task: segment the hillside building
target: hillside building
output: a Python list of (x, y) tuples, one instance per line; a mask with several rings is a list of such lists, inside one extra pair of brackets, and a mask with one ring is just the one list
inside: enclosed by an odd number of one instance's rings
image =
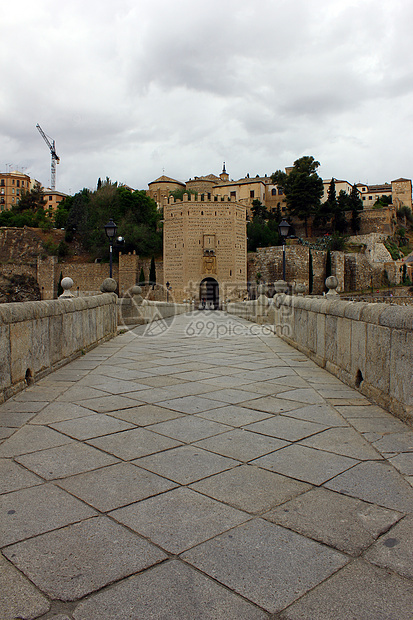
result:
[(18, 171), (13, 171), (6, 173), (0, 173), (0, 211), (2, 211), (10, 209), (17, 204), (23, 191), (30, 191), (31, 187), (31, 181), (30, 176), (27, 175)]

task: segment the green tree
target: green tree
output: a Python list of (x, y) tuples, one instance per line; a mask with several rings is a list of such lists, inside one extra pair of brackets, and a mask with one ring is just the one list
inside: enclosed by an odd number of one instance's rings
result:
[(254, 199), (252, 203), (251, 211), (253, 218), (269, 219), (268, 218), (268, 212), (266, 208), (259, 199)]
[(34, 214), (39, 213), (44, 214), (44, 209), (46, 202), (43, 191), (39, 182), (36, 182), (35, 186), (29, 191), (22, 190), (21, 196), (19, 202), (15, 205), (14, 209), (16, 213), (30, 212)]
[(333, 232), (337, 233), (342, 234), (347, 230), (348, 226), (346, 216), (346, 212), (349, 208), (349, 196), (344, 190), (340, 190), (339, 195), (336, 201), (336, 206), (332, 221), (332, 226)]
[(348, 203), (348, 207), (351, 212), (350, 226), (353, 233), (356, 234), (358, 233), (361, 227), (361, 219), (360, 214), (363, 209), (363, 202), (360, 197), (360, 194), (357, 188), (356, 184), (354, 184), (350, 193)]
[(44, 230), (52, 229), (52, 221), (44, 209), (46, 203), (40, 183), (38, 183), (29, 191), (23, 190), (18, 203), (13, 206), (12, 209), (5, 211), (0, 214), (0, 226), (8, 226), (21, 227), (25, 226), (42, 228)]
[(63, 278), (63, 274), (61, 271), (60, 273), (57, 288), (57, 295), (58, 297), (63, 294), (64, 291), (62, 286), (61, 283), (61, 282)]
[(259, 217), (251, 219), (253, 220), (247, 224), (247, 247), (248, 251), (256, 251), (257, 247), (269, 247), (279, 245), (280, 241), (277, 222), (273, 220), (266, 221)]
[(141, 267), (139, 278), (139, 284), (144, 284), (145, 282), (145, 278), (144, 271), (143, 267)]
[(377, 209), (385, 207), (391, 204), (392, 204), (392, 196), (390, 195), (382, 195), (379, 199), (378, 198), (374, 204), (373, 203), (373, 208)]
[(70, 202), (71, 204), (66, 221), (66, 230), (65, 241), (72, 242), (74, 232), (78, 234), (82, 243), (85, 243), (89, 233), (88, 219), (89, 213), (89, 208), (91, 196), (91, 192), (86, 188), (74, 195)]
[(323, 182), (316, 171), (320, 164), (311, 156), (305, 156), (296, 160), (292, 169), (288, 174), (279, 170), (271, 175), (272, 182), (282, 189), (286, 197), (287, 207), (290, 214), (304, 221), (305, 229), (305, 235), (308, 236), (308, 218), (312, 217), (319, 211), (324, 190)]

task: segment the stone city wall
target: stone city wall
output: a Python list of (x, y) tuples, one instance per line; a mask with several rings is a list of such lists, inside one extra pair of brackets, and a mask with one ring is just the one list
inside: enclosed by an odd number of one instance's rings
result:
[[(261, 304), (259, 323), (265, 321), (272, 325), (276, 334), (352, 387), (357, 389), (368, 398), (405, 420), (413, 422), (413, 308), (377, 303), (356, 302), (295, 296), (278, 295), (273, 303)], [(245, 304), (228, 304), (228, 312), (256, 322), (257, 308), (249, 307)]]
[(107, 293), (99, 296), (42, 301), (0, 304), (0, 402), (37, 380), (91, 348), (115, 335), (117, 330), (117, 299), (115, 295)]
[[(248, 254), (248, 282), (253, 283), (259, 281), (271, 283), (282, 279), (283, 271), (283, 252), (282, 245), (264, 248), (257, 248), (257, 252)], [(309, 265), (310, 255), (308, 246), (298, 245), (287, 245), (285, 249), (286, 253), (286, 281), (290, 283), (304, 284), (309, 293)], [(326, 265), (327, 251), (311, 250), (313, 265), (313, 294), (321, 294), (325, 289)], [(332, 266), (332, 274), (338, 278), (339, 282), (338, 291), (344, 291), (344, 276), (345, 266), (343, 253), (337, 252), (331, 252)]]

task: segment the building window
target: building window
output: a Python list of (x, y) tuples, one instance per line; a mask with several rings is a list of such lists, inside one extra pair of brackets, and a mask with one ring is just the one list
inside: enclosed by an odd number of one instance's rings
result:
[(372, 196), (367, 197), (370, 199), (368, 200), (372, 200)]
[(52, 195), (49, 195), (49, 201), (52, 201), (53, 197)]
[(1, 179), (0, 184), (1, 187), (4, 187), (5, 186), (5, 182), (4, 179)]
[(277, 191), (274, 187), (271, 191), (271, 195), (274, 196), (278, 195), (277, 194)]
[(17, 187), (20, 187), (20, 180), (17, 180)]
[(278, 191), (278, 195), (283, 195), (284, 193), (282, 188), (279, 188)]
[(231, 198), (237, 199), (236, 198), (236, 191), (231, 191), (230, 194)]
[(255, 194), (254, 190), (251, 190), (250, 193), (250, 198), (254, 198)]
[(365, 201), (366, 197), (364, 196), (362, 196), (362, 200)]

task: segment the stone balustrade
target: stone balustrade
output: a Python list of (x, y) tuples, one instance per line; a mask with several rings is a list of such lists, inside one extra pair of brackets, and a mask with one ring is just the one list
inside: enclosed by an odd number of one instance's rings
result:
[(96, 345), (114, 336), (117, 331), (117, 296), (112, 293), (86, 297), (71, 297), (67, 295), (56, 300), (0, 304), (0, 403), (34, 381), (56, 369)]
[(366, 397), (405, 420), (413, 421), (413, 307), (390, 306), (383, 303), (375, 303), (344, 301), (329, 295), (318, 298), (277, 294), (273, 300), (237, 303), (228, 304), (227, 311), (256, 322), (271, 324), (276, 334), (352, 387), (356, 388)]

